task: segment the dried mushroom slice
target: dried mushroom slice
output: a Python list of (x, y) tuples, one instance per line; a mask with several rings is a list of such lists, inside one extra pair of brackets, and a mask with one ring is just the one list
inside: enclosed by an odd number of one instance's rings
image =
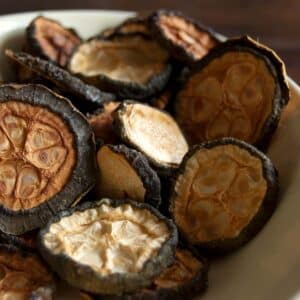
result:
[(269, 158), (252, 146), (244, 142), (230, 138), (226, 138), (201, 144), (193, 148), (185, 157), (175, 182), (170, 202), (170, 211), (177, 226), (184, 236), (190, 243), (215, 252), (226, 252), (239, 247), (251, 239), (263, 226), (271, 216), (276, 206), (278, 198), (278, 188), (277, 173)]
[(104, 145), (99, 149), (97, 156), (97, 160), (100, 174), (97, 186), (98, 194), (101, 197), (106, 197), (115, 199), (126, 198), (139, 202), (145, 202), (157, 207), (158, 207), (161, 201), (160, 191), (160, 180), (157, 174), (150, 166), (147, 159), (140, 153), (123, 145)]
[(23, 249), (27, 249), (31, 251), (36, 250), (37, 246), (36, 247), (36, 242), (37, 230), (29, 232), (21, 235), (15, 235), (9, 234), (2, 232), (0, 232), (0, 244), (8, 244), (13, 245), (19, 247)]
[(281, 112), (289, 99), (289, 93), (284, 66), (281, 60), (271, 50), (247, 37), (230, 40), (217, 47), (200, 62), (195, 67), (187, 77), (178, 93), (175, 103), (176, 119), (186, 133), (188, 140), (192, 144), (229, 136), (241, 139), (261, 147), (266, 145), (277, 126)]
[(156, 166), (161, 173), (168, 173), (177, 168), (181, 162), (183, 157), (188, 150), (188, 146), (182, 133), (175, 120), (168, 114), (160, 110), (144, 104), (130, 101), (126, 101), (121, 104), (116, 112), (115, 123), (116, 121), (116, 128), (122, 140), (136, 148), (146, 156), (154, 166)]
[(164, 217), (156, 210), (152, 206), (127, 200), (118, 200), (102, 199), (101, 201), (90, 203), (85, 203), (81, 206), (62, 212), (51, 220), (45, 229), (41, 230), (39, 236), (40, 252), (53, 269), (65, 280), (70, 284), (85, 291), (95, 293), (120, 295), (147, 286), (160, 272), (173, 263), (175, 250), (177, 242), (177, 230), (172, 221)]
[(102, 108), (87, 116), (88, 118), (89, 123), (93, 130), (95, 135), (96, 141), (100, 141), (102, 143), (111, 144), (115, 144), (118, 142), (118, 138), (113, 129), (113, 123), (114, 119), (113, 115), (116, 110), (120, 104), (120, 102), (111, 101), (106, 103), (105, 103)]
[(27, 44), (29, 48), (29, 52), (35, 55), (42, 57), (55, 63), (63, 67), (67, 65), (69, 58), (77, 46), (81, 43), (81, 39), (76, 32), (72, 29), (66, 28), (62, 26), (59, 22), (53, 20), (42, 16), (39, 16), (33, 20), (27, 28), (26, 31)]
[[(99, 89), (93, 86), (87, 84), (78, 78), (69, 73), (69, 72), (50, 62), (23, 52), (16, 53), (11, 50), (6, 50), (6, 54), (9, 58), (39, 75), (45, 79), (50, 81), (56, 86), (60, 89), (69, 94), (76, 97), (75, 100), (72, 101), (74, 105), (80, 108), (80, 110), (88, 111), (92, 108), (102, 106), (104, 102), (110, 101), (115, 99), (114, 95), (100, 91)], [(70, 97), (71, 99), (74, 97)]]
[[(26, 252), (14, 246), (5, 244), (0, 244), (0, 298), (4, 300), (5, 299), (23, 300), (32, 299), (47, 299), (51, 300), (55, 289), (54, 279), (51, 273), (39, 258), (35, 255), (29, 252)], [(40, 294), (40, 298), (35, 297)], [(43, 290), (43, 298), (41, 296)]]
[(163, 299), (166, 300), (173, 300), (192, 299), (194, 296), (199, 295), (207, 288), (208, 278), (208, 264), (206, 259), (195, 254), (191, 251), (182, 247), (178, 247), (176, 250), (174, 263), (163, 271), (152, 283), (149, 287), (137, 291), (129, 294), (124, 294), (120, 296), (100, 296), (95, 299), (98, 300), (153, 300)]
[(172, 95), (172, 89), (170, 88), (168, 88), (161, 93), (152, 99), (150, 101), (151, 106), (155, 107), (159, 109), (164, 110), (168, 107), (171, 101)]
[(144, 17), (138, 16), (137, 17), (133, 17), (126, 20), (120, 25), (116, 28), (116, 32), (119, 33), (124, 34), (128, 34), (137, 33), (142, 34), (146, 36), (151, 36), (151, 34), (148, 25), (148, 19)]
[(77, 75), (87, 82), (94, 85), (107, 92), (115, 93), (120, 99), (131, 98), (140, 100), (149, 97), (162, 90), (168, 81), (171, 71), (171, 66), (169, 63), (169, 54), (155, 41), (140, 34), (133, 34), (119, 35), (117, 34), (110, 38), (99, 38), (90, 40), (80, 45), (71, 57), (69, 65), (69, 69), (73, 74)]
[(81, 198), (94, 184), (95, 169), (93, 133), (86, 119), (64, 98), (39, 85), (11, 85), (0, 86), (0, 229), (7, 233), (20, 234), (44, 225), (49, 218)]
[(186, 63), (192, 63), (202, 58), (213, 48), (220, 42), (218, 35), (198, 22), (186, 16), (179, 12), (163, 10), (159, 10), (150, 17), (150, 26), (153, 32), (153, 36), (161, 42), (170, 52), (173, 57)]

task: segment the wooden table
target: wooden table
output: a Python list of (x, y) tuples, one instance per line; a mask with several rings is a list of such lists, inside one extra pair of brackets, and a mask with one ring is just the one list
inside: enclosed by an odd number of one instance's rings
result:
[(59, 0), (45, 0), (41, 1), (31, 0), (9, 0), (7, 1), (0, 1), (0, 14), (16, 12), (47, 9), (78, 9), (82, 8), (99, 9), (142, 10), (154, 10), (160, 7), (176, 9), (181, 10), (194, 17), (198, 18), (204, 23), (211, 26), (218, 31), (229, 36), (235, 36), (248, 34), (275, 49), (285, 62), (289, 75), (300, 83), (300, 0), (253, 0), (249, 1), (243, 0), (178, 0), (151, 0), (147, 1), (137, 0)]

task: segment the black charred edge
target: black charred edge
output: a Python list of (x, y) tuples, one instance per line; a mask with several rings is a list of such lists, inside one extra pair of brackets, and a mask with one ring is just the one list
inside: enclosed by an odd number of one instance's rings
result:
[[(185, 86), (191, 77), (204, 69), (210, 62), (226, 53), (231, 51), (246, 52), (250, 53), (263, 60), (266, 64), (276, 83), (275, 95), (273, 101), (273, 106), (271, 115), (267, 119), (262, 130), (262, 134), (254, 144), (258, 148), (264, 151), (266, 151), (274, 131), (277, 129), (281, 113), (283, 109), (289, 101), (290, 95), (286, 72), (284, 63), (274, 51), (267, 47), (257, 42), (248, 36), (242, 36), (244, 37), (230, 39), (223, 43), (221, 43), (214, 48), (203, 58), (199, 61), (188, 71), (182, 76), (182, 86), (178, 89), (177, 94), (186, 87)], [(175, 101), (175, 116), (176, 114), (176, 104), (179, 100), (178, 97)]]
[(103, 295), (95, 296), (94, 300), (173, 300), (192, 299), (196, 296), (200, 296), (201, 294), (205, 292), (208, 286), (208, 278), (209, 264), (208, 260), (198, 253), (195, 249), (183, 247), (184, 246), (180, 245), (176, 248), (187, 250), (192, 253), (192, 255), (202, 263), (202, 267), (189, 282), (186, 283), (175, 288), (157, 288), (153, 283), (148, 287), (144, 289), (140, 289), (132, 293), (119, 296), (109, 295)]
[[(178, 241), (178, 235), (176, 226), (171, 219), (168, 219), (162, 215), (153, 206), (143, 203), (138, 203), (134, 201), (122, 199), (119, 200), (103, 199), (96, 202), (87, 202), (80, 205), (61, 212), (52, 218), (44, 228), (40, 230), (38, 237), (38, 243), (41, 254), (51, 267), (55, 271), (65, 280), (71, 285), (88, 292), (98, 294), (100, 293), (118, 295), (122, 295), (123, 293), (135, 291), (136, 289), (148, 286), (155, 277), (163, 270), (172, 264), (175, 258), (175, 251)], [(58, 222), (63, 218), (72, 215), (74, 212), (83, 211), (101, 206), (103, 204), (107, 204), (113, 207), (117, 207), (124, 204), (128, 204), (139, 209), (147, 209), (155, 216), (164, 221), (170, 231), (170, 237), (162, 246), (155, 258), (150, 258), (145, 264), (142, 271), (138, 273), (123, 274), (119, 273), (102, 276), (98, 273), (88, 266), (75, 262), (68, 256), (64, 254), (54, 254), (48, 249), (44, 243), (44, 237), (49, 231), (51, 224)]]
[(207, 27), (196, 20), (189, 17), (183, 14), (182, 12), (170, 10), (166, 10), (162, 9), (155, 12), (149, 18), (149, 26), (152, 33), (153, 38), (158, 40), (170, 53), (173, 57), (182, 62), (187, 64), (191, 64), (196, 63), (197, 59), (183, 47), (175, 43), (167, 37), (165, 35), (164, 31), (160, 25), (160, 20), (161, 16), (178, 17), (184, 19), (187, 23), (191, 24), (196, 27), (200, 31), (206, 33), (209, 37), (217, 43), (223, 42), (223, 40), (218, 33), (217, 33), (212, 29)]
[(140, 152), (144, 154), (149, 161), (152, 166), (157, 172), (160, 176), (164, 177), (168, 177), (172, 175), (174, 171), (179, 167), (175, 164), (171, 164), (165, 165), (158, 162), (144, 153), (143, 149), (137, 145), (133, 143), (132, 142), (130, 138), (127, 134), (122, 120), (124, 114), (126, 113), (127, 105), (136, 104), (140, 104), (144, 105), (149, 106), (153, 109), (172, 117), (172, 116), (165, 111), (157, 108), (155, 108), (147, 104), (134, 101), (130, 100), (126, 100), (120, 104), (116, 111), (115, 110), (114, 127), (115, 131), (119, 137), (125, 144), (130, 146), (134, 148)]
[(123, 156), (128, 162), (135, 172), (140, 178), (146, 191), (144, 202), (148, 203), (156, 208), (160, 207), (161, 201), (161, 183), (159, 178), (157, 174), (151, 167), (146, 157), (141, 153), (124, 145), (106, 145), (109, 149), (115, 153)]
[[(118, 99), (127, 99), (129, 98), (144, 101), (161, 91), (162, 91), (167, 84), (169, 79), (172, 72), (172, 66), (170, 62), (166, 63), (165, 67), (161, 73), (154, 76), (145, 84), (140, 84), (136, 82), (127, 82), (119, 80), (115, 80), (105, 75), (100, 75), (92, 76), (88, 77), (81, 74), (73, 73), (70, 68), (70, 63), (73, 57), (83, 43), (81, 43), (75, 50), (70, 58), (69, 63), (68, 69), (70, 73), (78, 77), (83, 81), (96, 87), (107, 93), (115, 94)], [(134, 33), (122, 34), (118, 32), (114, 32), (114, 33), (106, 37), (100, 36), (90, 39), (84, 43), (88, 43), (95, 39), (101, 41), (105, 41), (109, 40), (112, 41), (115, 39), (121, 38), (140, 37), (146, 40), (153, 40), (148, 36), (141, 33)]]
[(38, 19), (42, 18), (50, 22), (60, 26), (63, 30), (67, 31), (72, 35), (79, 39), (81, 41), (83, 40), (82, 39), (79, 35), (76, 30), (72, 28), (68, 28), (64, 27), (61, 23), (55, 20), (40, 15), (33, 19), (26, 29), (25, 33), (26, 37), (26, 40), (29, 52), (34, 55), (38, 56), (45, 59), (57, 64), (57, 61), (51, 59), (45, 52), (43, 48), (36, 37), (36, 34), (38, 29), (36, 23)]
[(29, 251), (34, 251), (36, 250), (34, 246), (30, 245), (30, 243), (26, 243), (26, 242), (22, 237), (5, 233), (6, 232), (0, 232), (0, 244), (6, 244), (21, 248), (22, 249)]
[(0, 243), (0, 253), (7, 252), (5, 253), (14, 254), (18, 253), (22, 258), (24, 258), (31, 257), (39, 261), (47, 270), (53, 277), (53, 284), (50, 284), (46, 286), (42, 286), (40, 287), (36, 290), (31, 293), (29, 300), (42, 300), (45, 298), (37, 298), (35, 295), (40, 291), (43, 289), (47, 291), (47, 295), (52, 296), (56, 293), (56, 288), (54, 275), (44, 262), (40, 256), (40, 255), (33, 252), (25, 248), (10, 244), (4, 243)]
[(271, 217), (277, 206), (279, 201), (278, 193), (279, 191), (278, 172), (269, 158), (262, 152), (253, 146), (243, 141), (233, 138), (222, 138), (222, 139), (201, 143), (203, 144), (196, 145), (186, 154), (178, 171), (176, 179), (173, 182), (173, 191), (170, 200), (170, 205), (169, 209), (175, 223), (173, 212), (175, 203), (175, 199), (177, 195), (174, 188), (178, 177), (184, 173), (187, 162), (197, 151), (204, 149), (209, 149), (223, 145), (235, 145), (249, 152), (253, 156), (257, 158), (261, 161), (263, 169), (263, 176), (267, 183), (267, 189), (266, 194), (258, 211), (250, 222), (241, 232), (236, 238), (221, 239), (203, 243), (199, 242), (194, 242), (182, 232), (180, 230), (180, 237), (186, 242), (191, 244), (201, 250), (206, 256), (217, 256), (227, 254), (243, 246), (244, 245), (257, 235)]
[(78, 201), (94, 186), (95, 182), (96, 167), (94, 135), (85, 117), (65, 98), (54, 93), (47, 88), (41, 85), (28, 84), (28, 85), (6, 84), (0, 86), (0, 103), (10, 102), (11, 100), (42, 107), (50, 111), (64, 120), (74, 135), (76, 152), (77, 157), (75, 166), (67, 182), (60, 192), (36, 207), (30, 209), (18, 211), (13, 211), (0, 204), (0, 230), (6, 233), (18, 235), (40, 227), (46, 224), (50, 218), (57, 214), (61, 210), (68, 207), (73, 203)]
[(78, 78), (74, 76), (69, 72), (49, 61), (36, 57), (24, 52), (20, 52), (16, 53), (11, 50), (6, 50), (5, 52), (8, 57), (14, 61), (34, 72), (53, 83), (64, 91), (73, 95), (84, 101), (100, 106), (107, 102), (115, 99), (114, 95), (104, 92), (93, 86), (87, 84)]

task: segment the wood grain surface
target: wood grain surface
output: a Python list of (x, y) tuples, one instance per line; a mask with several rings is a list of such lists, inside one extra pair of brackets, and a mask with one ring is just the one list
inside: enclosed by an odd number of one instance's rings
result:
[(300, 83), (300, 0), (221, 0), (202, 0), (204, 1), (179, 0), (85, 0), (0, 0), (0, 13), (2, 14), (34, 10), (55, 9), (111, 9), (126, 10), (149, 11), (161, 8), (167, 8), (181, 10), (186, 13), (201, 20), (204, 23), (212, 27), (219, 32), (229, 36), (235, 36), (247, 34), (275, 49), (285, 62), (287, 69), (289, 75)]

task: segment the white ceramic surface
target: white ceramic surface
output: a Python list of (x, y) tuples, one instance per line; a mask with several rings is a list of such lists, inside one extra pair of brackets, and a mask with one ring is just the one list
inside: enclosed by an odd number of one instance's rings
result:
[[(279, 127), (273, 139), (269, 154), (279, 171), (281, 186), (281, 200), (279, 206), (271, 219), (261, 232), (247, 245), (233, 254), (212, 264), (209, 276), (209, 288), (207, 292), (201, 299), (206, 300), (293, 300), (300, 299), (300, 154), (300, 88), (290, 79), (291, 95), (291, 101), (285, 112)], [(0, 17), (0, 79), (12, 78), (11, 68), (3, 54), (3, 50), (8, 47), (15, 49), (20, 49), (24, 28), (34, 16), (42, 14), (60, 21), (67, 26), (74, 27), (85, 38), (89, 37), (100, 32), (104, 28), (116, 24), (132, 14), (128, 12), (114, 11), (97, 11), (75, 10), (73, 11), (48, 11), (9, 15)], [(58, 299), (78, 299), (78, 293), (62, 284), (60, 289), (62, 293)]]

